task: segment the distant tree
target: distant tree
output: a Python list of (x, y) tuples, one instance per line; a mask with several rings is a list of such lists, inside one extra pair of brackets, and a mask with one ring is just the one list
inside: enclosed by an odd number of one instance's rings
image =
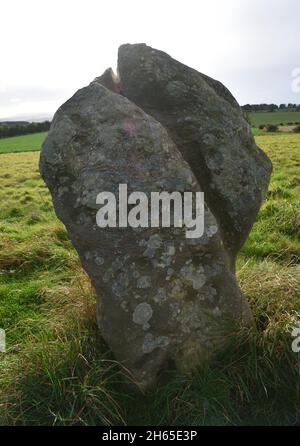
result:
[(24, 122), (16, 123), (18, 122), (11, 123), (7, 122), (3, 123), (0, 122), (0, 138), (15, 136), (23, 135), (41, 132), (48, 131), (50, 128), (51, 123), (48, 121), (37, 123), (22, 123)]
[(269, 111), (272, 112), (276, 112), (274, 111), (278, 110), (278, 106), (275, 104), (271, 104), (269, 107)]
[(252, 110), (252, 106), (249, 104), (247, 104), (242, 107), (245, 112), (251, 112)]
[(261, 104), (247, 104), (243, 106), (242, 107), (243, 110), (248, 113), (253, 112), (273, 112), (279, 110), (300, 111), (300, 104), (294, 104), (290, 103), (286, 105), (287, 104), (280, 104), (279, 106), (276, 104), (269, 104), (263, 103)]

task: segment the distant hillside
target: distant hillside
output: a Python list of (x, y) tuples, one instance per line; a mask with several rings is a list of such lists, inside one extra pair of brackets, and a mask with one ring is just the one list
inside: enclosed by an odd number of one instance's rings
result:
[(27, 125), (31, 123), (28, 121), (0, 121), (0, 125), (12, 126), (21, 125)]
[(263, 104), (247, 104), (243, 106), (242, 107), (243, 111), (248, 113), (249, 112), (274, 112), (278, 111), (283, 112), (285, 111), (290, 112), (300, 112), (300, 104), (291, 104), (293, 103), (286, 104), (282, 104), (278, 105), (274, 104), (267, 104), (261, 103)]

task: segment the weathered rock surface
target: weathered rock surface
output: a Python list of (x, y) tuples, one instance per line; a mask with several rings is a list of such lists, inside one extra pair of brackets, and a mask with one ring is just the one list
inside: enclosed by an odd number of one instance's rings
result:
[[(148, 194), (153, 191), (201, 191), (207, 177), (198, 182), (190, 167), (165, 129), (159, 122), (123, 96), (112, 92), (108, 71), (104, 77), (98, 78), (87, 87), (80, 90), (57, 111), (48, 136), (42, 148), (39, 170), (51, 192), (56, 213), (65, 225), (69, 236), (97, 292), (98, 305), (97, 316), (102, 335), (117, 358), (129, 371), (137, 384), (145, 388), (155, 381), (158, 374), (170, 361), (182, 369), (190, 369), (200, 364), (217, 349), (223, 345), (228, 336), (241, 321), (248, 323), (251, 317), (248, 306), (238, 287), (219, 229), (220, 212), (217, 220), (208, 206), (205, 211), (205, 233), (200, 239), (186, 239), (184, 228), (109, 228), (101, 229), (96, 224), (97, 203), (96, 198), (100, 191), (109, 191), (118, 194), (118, 184), (128, 184), (128, 192), (142, 191)], [(216, 191), (219, 187), (215, 165), (219, 162), (220, 180), (224, 181), (222, 196), (218, 196), (218, 201), (233, 219), (228, 203), (232, 204), (232, 212), (240, 212), (242, 223), (247, 216), (247, 206), (258, 209), (263, 193), (261, 188), (259, 197), (254, 181), (261, 183), (258, 172), (265, 176), (265, 165), (270, 165), (252, 143), (247, 127), (242, 121), (234, 128), (232, 114), (239, 120), (240, 112), (231, 97), (222, 99), (200, 77), (199, 84), (205, 86), (202, 96), (207, 95), (207, 105), (216, 96), (216, 106), (223, 102), (222, 113), (217, 109), (201, 116), (205, 120), (206, 136), (201, 134), (213, 161), (199, 150), (199, 161), (195, 150), (192, 157), (195, 163), (206, 161), (206, 172), (211, 168)], [(178, 103), (183, 100), (181, 119), (189, 121), (189, 97), (182, 96), (182, 86), (173, 81), (164, 86), (179, 92)], [(172, 71), (176, 79), (177, 66), (163, 56), (164, 64), (158, 69), (166, 72), (167, 79)], [(227, 119), (234, 148), (234, 158), (232, 158), (228, 138), (223, 131), (224, 113), (230, 114)], [(257, 152), (256, 170), (254, 174), (251, 158), (248, 163), (246, 147), (242, 143), (244, 139), (250, 150)], [(121, 71), (124, 75), (126, 94), (133, 96), (129, 79), (121, 61)], [(240, 172), (244, 167), (243, 178), (250, 179), (241, 198)], [(157, 71), (151, 55), (147, 73), (156, 79)], [(175, 97), (172, 92), (170, 102), (166, 101), (162, 116), (169, 107), (173, 110)], [(147, 93), (145, 84), (136, 87), (139, 94), (134, 100), (140, 98), (141, 91)], [(198, 88), (191, 100), (197, 109), (198, 93)], [(226, 179), (222, 170), (229, 172), (229, 165), (234, 169)], [(156, 95), (150, 78), (149, 91)], [(149, 112), (152, 103), (148, 97), (146, 107)], [(234, 192), (240, 205), (236, 207), (233, 198)], [(164, 91), (157, 83), (159, 92), (166, 99)], [(180, 142), (175, 130), (169, 133)], [(218, 131), (226, 140), (221, 144)], [(213, 191), (209, 187), (211, 204)], [(258, 202), (251, 201), (252, 193)], [(192, 131), (197, 126), (193, 120)], [(189, 127), (185, 128), (187, 140)], [(239, 143), (241, 151), (240, 159), (238, 153)], [(140, 56), (140, 45), (136, 52)], [(133, 54), (130, 48), (130, 62)], [(101, 86), (104, 81), (108, 88)]]
[(225, 247), (231, 259), (231, 264), (234, 269), (236, 255), (247, 238), (266, 193), (272, 168), (270, 160), (256, 145), (249, 126), (238, 104), (229, 91), (220, 83), (178, 62), (165, 53), (142, 44), (120, 46), (119, 52), (118, 68), (123, 94), (160, 122), (168, 131), (173, 140), (192, 169), (205, 194), (208, 205), (218, 221)]

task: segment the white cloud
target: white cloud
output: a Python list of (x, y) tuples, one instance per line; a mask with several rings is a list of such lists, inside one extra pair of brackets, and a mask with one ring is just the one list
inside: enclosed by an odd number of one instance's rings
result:
[[(268, 101), (300, 101), (285, 85), (290, 85), (290, 71), (299, 65), (300, 30), (299, 26), (300, 4), (298, 0), (209, 0), (151, 0), (117, 0), (110, 2), (95, 0), (53, 0), (48, 2), (37, 0), (11, 0), (1, 4), (1, 25), (0, 29), (1, 49), (0, 93), (9, 90), (13, 98), (23, 98), (15, 90), (35, 88), (39, 86), (40, 93), (52, 90), (62, 90), (58, 97), (22, 99), (29, 112), (46, 105), (48, 99), (53, 105), (67, 99), (72, 92), (87, 84), (109, 66), (116, 66), (117, 47), (123, 43), (143, 42), (165, 51), (181, 61), (226, 83), (241, 102)], [(0, 118), (7, 115), (7, 106), (1, 103)]]

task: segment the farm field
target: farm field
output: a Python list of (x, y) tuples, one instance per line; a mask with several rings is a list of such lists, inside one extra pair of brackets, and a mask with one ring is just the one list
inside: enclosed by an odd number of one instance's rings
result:
[(0, 138), (0, 153), (22, 152), (29, 151), (36, 151), (40, 150), (40, 148), (47, 135), (47, 132), (42, 132), (40, 133), (30, 134), (26, 135), (6, 138)]
[(299, 122), (300, 124), (300, 112), (294, 112), (277, 111), (273, 112), (250, 112), (249, 115), (250, 121), (252, 125), (258, 128), (261, 125), (273, 124), (277, 125), (284, 124)]
[(238, 274), (240, 284), (252, 307), (257, 328), (237, 333), (237, 344), (225, 352), (209, 366), (186, 377), (172, 371), (164, 384), (144, 395), (130, 392), (125, 388), (119, 369), (97, 331), (95, 315), (95, 298), (93, 290), (61, 223), (55, 217), (50, 196), (39, 174), (38, 167), (39, 152), (0, 154), (0, 327), (6, 329), (8, 349), (6, 354), (0, 354), (0, 425), (247, 425), (300, 424), (300, 356), (292, 351), (291, 329), (299, 324), (300, 308), (300, 134), (294, 134), (257, 136), (256, 140), (273, 161), (274, 170), (268, 196), (250, 236), (239, 257)]

